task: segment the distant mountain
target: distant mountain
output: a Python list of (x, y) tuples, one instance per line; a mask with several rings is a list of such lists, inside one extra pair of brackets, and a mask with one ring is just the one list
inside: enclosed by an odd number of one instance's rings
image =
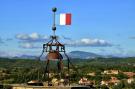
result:
[[(88, 52), (80, 51), (74, 51), (67, 53), (70, 58), (76, 58), (85, 59), (89, 59), (93, 58), (102, 57), (102, 56), (95, 53)], [(29, 59), (36, 59), (37, 57), (36, 56), (26, 55), (22, 55), (18, 57), (13, 57), (16, 58)], [(42, 56), (41, 59), (44, 59), (46, 57)], [(64, 54), (63, 57), (65, 58)]]
[(88, 59), (93, 58), (102, 57), (102, 56), (95, 53), (88, 52), (80, 51), (73, 51), (69, 53), (68, 52), (68, 56), (72, 58), (77, 58), (84, 59)]
[[(115, 58), (119, 57), (120, 58), (124, 58), (122, 57), (111, 55), (100, 55), (95, 53), (82, 51), (72, 51), (68, 53), (67, 53), (70, 58), (74, 58), (85, 59), (90, 59), (99, 57), (106, 58), (114, 58), (115, 56)], [(33, 59), (38, 60), (39, 59), (38, 56), (30, 55), (25, 55), (27, 54), (21, 55), (13, 55), (9, 54), (11, 55), (1, 52), (0, 53), (0, 57), (10, 58), (19, 59)], [(41, 60), (45, 60), (45, 55), (41, 57)], [(65, 54), (62, 54), (64, 59), (67, 58), (63, 55)]]
[(19, 56), (12, 57), (16, 59), (18, 58), (25, 59), (36, 59), (37, 57), (36, 56), (26, 55), (23, 55)]

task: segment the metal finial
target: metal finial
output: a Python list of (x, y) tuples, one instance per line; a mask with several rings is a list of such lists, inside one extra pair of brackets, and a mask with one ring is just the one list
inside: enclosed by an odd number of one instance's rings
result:
[(52, 30), (55, 31), (56, 29), (55, 25), (54, 27), (53, 25)]
[(51, 11), (56, 12), (57, 10), (57, 8), (55, 7), (51, 9), (53, 10)]

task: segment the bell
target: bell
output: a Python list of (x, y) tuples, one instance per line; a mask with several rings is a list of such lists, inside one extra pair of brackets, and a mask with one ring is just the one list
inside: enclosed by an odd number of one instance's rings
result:
[(49, 52), (47, 56), (47, 59), (50, 60), (63, 59), (62, 55), (57, 51), (52, 51), (54, 52)]

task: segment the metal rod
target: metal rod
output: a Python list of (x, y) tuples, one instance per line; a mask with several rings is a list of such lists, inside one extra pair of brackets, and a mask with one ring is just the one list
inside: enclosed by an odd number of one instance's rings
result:
[(70, 60), (67, 54), (64, 52), (65, 56), (67, 57), (68, 67), (68, 75), (69, 87), (70, 85), (70, 75), (69, 77), (70, 73)]
[(53, 18), (53, 25), (54, 29), (53, 27), (54, 31), (53, 29), (53, 34), (55, 37), (55, 13), (54, 11)]
[(55, 11), (54, 14), (54, 18), (53, 16), (54, 21), (53, 25), (55, 28)]
[(50, 83), (49, 78), (49, 72), (50, 74), (49, 69), (49, 59), (47, 62), (48, 69), (47, 67), (48, 75), (48, 87), (49, 85), (49, 81)]
[(50, 83), (49, 78), (49, 59), (47, 59), (47, 61), (45, 71), (45, 75), (47, 73), (48, 85), (49, 87), (49, 81)]

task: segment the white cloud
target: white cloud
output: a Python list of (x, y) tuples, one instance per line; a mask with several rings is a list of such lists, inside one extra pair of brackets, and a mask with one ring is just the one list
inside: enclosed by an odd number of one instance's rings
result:
[[(62, 36), (63, 40), (64, 38), (64, 43), (69, 46), (72, 47), (76, 46), (77, 47), (89, 47), (87, 46), (96, 47), (107, 47), (112, 46), (112, 44), (105, 40), (100, 39), (96, 39), (84, 38), (78, 40), (74, 40), (70, 38)], [(41, 35), (37, 33), (33, 33), (31, 34), (18, 34), (17, 33), (16, 38), (19, 39), (21, 45), (19, 46), (22, 48), (40, 48), (34, 45), (38, 42), (45, 42), (49, 41), (50, 37), (43, 35)]]
[(26, 34), (17, 34), (16, 37), (17, 39), (22, 40), (26, 40), (30, 37)]
[(18, 40), (25, 42), (42, 42), (48, 40), (50, 38), (47, 36), (40, 35), (37, 33), (33, 33), (31, 34), (17, 34), (16, 37)]
[(25, 43), (21, 43), (19, 47), (28, 49), (39, 48), (41, 47), (36, 46), (32, 43), (27, 43), (29, 42)]
[(66, 42), (66, 45), (73, 46), (81, 46), (86, 47), (84, 46), (88, 47), (86, 46), (100, 47), (104, 47), (108, 46), (106, 47), (111, 46), (113, 45), (108, 42), (104, 40), (98, 39), (97, 39), (83, 38), (79, 40), (70, 41)]
[(37, 33), (33, 32), (35, 33), (27, 34), (18, 34), (14, 37), (17, 37), (15, 38), (19, 40), (19, 47), (22, 48), (32, 49), (35, 48), (40, 48), (42, 47), (38, 46), (38, 43), (41, 42), (45, 42), (49, 41), (50, 37), (49, 36), (41, 35)]
[(29, 35), (29, 37), (35, 39), (39, 39), (40, 37), (40, 35), (36, 33), (33, 33)]
[(29, 43), (24, 43), (20, 45), (20, 47), (25, 48), (32, 48), (33, 46), (33, 44)]

